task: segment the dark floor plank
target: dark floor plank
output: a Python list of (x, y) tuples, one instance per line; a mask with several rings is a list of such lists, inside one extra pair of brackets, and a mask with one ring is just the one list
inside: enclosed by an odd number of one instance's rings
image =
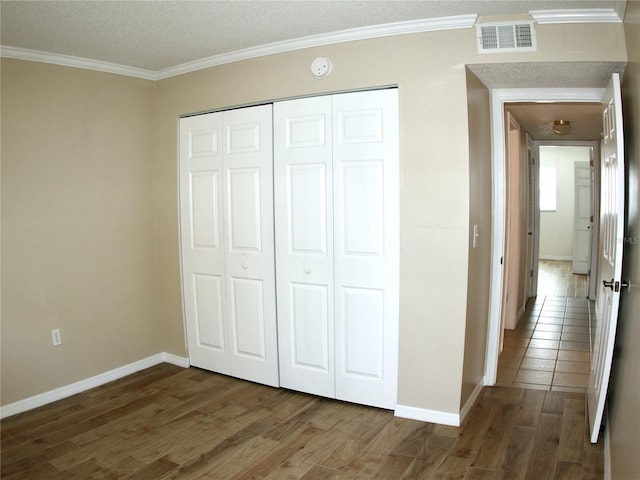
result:
[(560, 415), (543, 413), (540, 417), (539, 424), (537, 429), (529, 463), (525, 477), (526, 480), (537, 480), (553, 478), (557, 459), (561, 430), (562, 419)]
[(498, 474), (497, 478), (505, 480), (521, 480), (525, 477), (530, 458), (536, 431), (534, 427), (527, 427), (515, 425), (512, 430), (500, 463), (498, 467)]
[(585, 398), (580, 399), (567, 399), (565, 403), (564, 411), (562, 419), (562, 425), (558, 457), (558, 461), (573, 463), (581, 463), (583, 459), (583, 453), (585, 437)]

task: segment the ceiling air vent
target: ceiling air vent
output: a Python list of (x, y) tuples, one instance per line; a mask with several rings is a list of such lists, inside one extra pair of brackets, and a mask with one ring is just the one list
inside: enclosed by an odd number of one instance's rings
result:
[(502, 23), (478, 24), (478, 52), (483, 53), (509, 52), (522, 51), (536, 51), (536, 40), (535, 31), (533, 27), (533, 22), (500, 22)]

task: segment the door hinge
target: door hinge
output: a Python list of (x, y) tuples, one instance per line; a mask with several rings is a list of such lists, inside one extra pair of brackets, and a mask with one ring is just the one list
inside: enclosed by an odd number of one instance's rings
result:
[(592, 214), (590, 217), (590, 223), (593, 223), (594, 219)]
[(533, 275), (533, 270), (530, 270), (530, 276), (532, 279)]
[(503, 265), (503, 257), (501, 257), (500, 260), (500, 265)]

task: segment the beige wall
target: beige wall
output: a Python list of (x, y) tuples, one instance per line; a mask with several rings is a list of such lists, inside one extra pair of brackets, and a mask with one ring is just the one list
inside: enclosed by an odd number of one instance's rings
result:
[[(486, 285), (474, 282), (467, 296), (469, 241), (469, 158), (465, 64), (486, 62), (626, 60), (622, 25), (597, 25), (559, 25), (538, 27), (539, 52), (527, 54), (480, 55), (475, 52), (475, 30), (435, 32), (348, 43), (287, 53), (217, 67), (158, 82), (155, 118), (157, 225), (159, 236), (160, 308), (166, 339), (166, 351), (185, 355), (180, 298), (176, 189), (177, 117), (182, 114), (272, 99), (397, 83), (400, 99), (401, 187), (400, 340), (398, 402), (403, 405), (454, 413), (459, 413), (461, 401), (468, 393), (462, 393), (468, 303), (459, 299), (480, 297)], [(309, 63), (317, 55), (329, 56), (334, 66), (332, 74), (324, 79), (315, 79), (309, 73)], [(478, 358), (477, 345), (472, 342), (466, 358)], [(467, 369), (469, 385), (474, 381), (475, 370), (481, 367)]]
[[(295, 96), (393, 84), (400, 86), (401, 220), (399, 404), (458, 414), (461, 402), (463, 381), (473, 383), (479, 367), (463, 369), (463, 359), (479, 358), (477, 341), (466, 346), (467, 298), (481, 306), (484, 284), (467, 283), (469, 271), (470, 177), (465, 64), (486, 62), (626, 60), (622, 27), (616, 24), (594, 25), (538, 26), (539, 52), (524, 54), (480, 55), (475, 52), (475, 30), (436, 32), (368, 40), (286, 53), (229, 64), (152, 83), (107, 74), (17, 61), (2, 61), (2, 217), (2, 251), (4, 260), (17, 251), (17, 258), (2, 266), (2, 351), (3, 404), (45, 391), (161, 351), (186, 356), (181, 303), (178, 245), (177, 166), (177, 117), (182, 114)], [(318, 80), (309, 74), (309, 63), (318, 54), (330, 57), (335, 67), (330, 77)], [(56, 350), (50, 346), (49, 330), (55, 326), (61, 327), (64, 344)], [(48, 212), (62, 202), (70, 213)], [(39, 215), (47, 218), (47, 228), (40, 222), (25, 223)], [(38, 143), (30, 142), (30, 124), (39, 135)], [(33, 176), (43, 164), (47, 175)], [(478, 329), (480, 315), (470, 323)]]
[[(1, 69), (2, 245), (1, 401), (3, 405), (102, 373), (161, 351), (155, 303), (157, 298), (154, 241), (152, 142), (153, 82), (120, 76), (32, 62), (2, 59)], [(53, 348), (50, 331), (60, 327), (63, 344)]]
[(589, 162), (591, 157), (589, 146), (540, 146), (540, 166), (556, 166), (557, 183), (556, 202), (556, 211), (540, 211), (540, 259), (571, 260), (573, 255), (574, 221), (575, 213), (575, 162)]
[[(469, 264), (467, 278), (469, 287), (467, 291), (466, 318), (461, 400), (461, 407), (468, 400), (476, 386), (481, 383), (484, 374), (488, 319), (491, 249), (491, 208), (492, 204), (491, 159), (491, 138), (490, 123), (486, 121), (490, 116), (490, 96), (489, 91), (472, 72), (467, 71), (467, 85), (469, 156), (469, 233), (468, 252)], [(474, 225), (478, 225), (478, 235), (475, 249), (473, 245)]]
[(628, 164), (627, 203), (629, 210), (625, 231), (626, 239), (623, 261), (623, 278), (631, 280), (635, 287), (621, 295), (621, 302), (616, 347), (610, 391), (609, 408), (609, 427), (611, 451), (611, 478), (617, 480), (634, 480), (640, 478), (640, 457), (638, 453), (638, 437), (640, 430), (640, 253), (640, 37), (640, 2), (629, 2), (625, 19), (625, 28), (629, 60), (623, 80), (623, 104), (625, 139), (625, 159)]

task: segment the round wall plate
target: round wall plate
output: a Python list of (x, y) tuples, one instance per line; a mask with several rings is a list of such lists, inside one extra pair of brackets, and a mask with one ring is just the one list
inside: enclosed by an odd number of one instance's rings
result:
[(329, 75), (331, 71), (332, 65), (329, 59), (325, 57), (317, 57), (312, 61), (311, 66), (311, 72), (317, 77), (324, 77)]

